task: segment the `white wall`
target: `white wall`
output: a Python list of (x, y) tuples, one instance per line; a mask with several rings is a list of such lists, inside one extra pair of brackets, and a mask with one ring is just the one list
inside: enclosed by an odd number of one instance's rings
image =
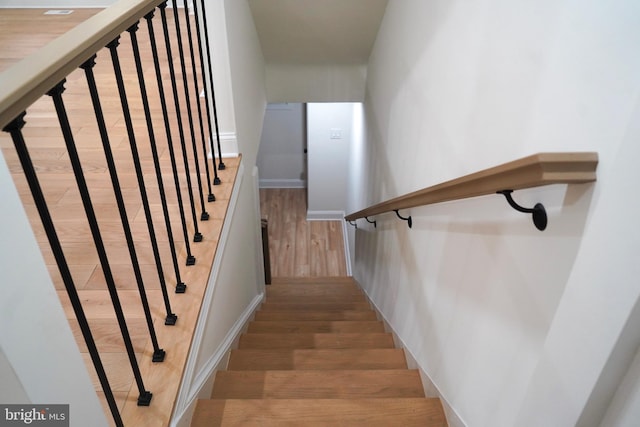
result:
[(610, 406), (608, 409), (601, 425), (603, 427), (615, 426), (620, 427), (635, 427), (640, 417), (640, 350), (636, 353), (630, 368), (626, 374), (618, 389)]
[(266, 110), (257, 160), (257, 165), (260, 171), (260, 186), (266, 188), (306, 188), (306, 157), (304, 151), (306, 144), (306, 136), (305, 105), (298, 103), (282, 103), (280, 104), (269, 104)]
[[(235, 123), (235, 112), (233, 103), (229, 54), (229, 44), (227, 32), (227, 23), (223, 0), (205, 1), (206, 15), (214, 83), (213, 87), (217, 109), (218, 126), (221, 148), (223, 156), (236, 156), (239, 152)], [(200, 1), (196, 3), (198, 10), (198, 15), (202, 22), (203, 12)], [(212, 124), (214, 119), (213, 114), (213, 99), (210, 99), (210, 109)], [(204, 26), (201, 24), (202, 38), (205, 36)], [(206, 71), (208, 75), (208, 63), (205, 59)], [(203, 49), (206, 54), (206, 46), (203, 39)]]
[(628, 340), (637, 340), (640, 329), (621, 334), (639, 295), (640, 203), (633, 195), (640, 172), (634, 162), (640, 155), (640, 59), (639, 3), (626, 0), (587, 3), (569, 0), (514, 4), (487, 0), (472, 3), (400, 0), (390, 2), (369, 64), (365, 113), (367, 146), (360, 149), (355, 166), (362, 172), (352, 179), (366, 184), (351, 193), (350, 207), (354, 209), (540, 151), (599, 151), (600, 159), (597, 184), (566, 186), (559, 185), (515, 193), (515, 199), (525, 206), (544, 201), (549, 212), (549, 227), (543, 232), (536, 231), (529, 218), (510, 209), (502, 198), (491, 196), (408, 210), (415, 222), (412, 231), (392, 214), (378, 216), (378, 229), (359, 220), (356, 238), (354, 274), (448, 403), (468, 426), (599, 426), (615, 389), (604, 383), (606, 376), (622, 377), (629, 367), (609, 365), (611, 355), (630, 361)]
[(247, 1), (224, 0), (229, 56), (229, 67), (231, 79), (231, 89), (239, 151), (247, 165), (249, 170), (255, 165), (266, 107), (265, 66), (257, 34)]
[(366, 81), (366, 65), (304, 65), (282, 64), (268, 64), (266, 68), (266, 79), (269, 102), (275, 103), (288, 102), (362, 102), (364, 98)]
[(212, 383), (208, 375), (224, 364), (224, 356), (236, 336), (241, 332), (240, 327), (258, 305), (264, 290), (264, 277), (262, 267), (262, 247), (259, 211), (258, 178), (255, 166), (266, 105), (264, 77), (264, 64), (252, 16), (246, 1), (220, 0), (219, 9), (223, 14), (224, 25), (229, 54), (230, 88), (225, 88), (232, 96), (238, 150), (242, 155), (242, 166), (239, 170), (231, 206), (226, 218), (223, 230), (225, 237), (221, 239), (220, 256), (216, 256), (209, 285), (212, 293), (209, 307), (199, 320), (199, 338), (196, 351), (191, 354), (177, 406), (177, 412), (171, 422), (172, 426), (188, 425), (195, 400)]
[[(243, 328), (263, 299), (264, 291), (264, 272), (262, 266), (262, 246), (255, 243), (261, 237), (259, 210), (259, 201), (257, 197), (257, 173), (252, 180), (246, 180), (244, 162), (239, 169), (227, 212), (199, 319), (173, 417), (171, 426), (188, 426), (198, 398), (210, 398), (212, 382), (211, 377), (217, 370), (226, 368), (226, 357)], [(255, 268), (246, 268), (251, 264)]]
[[(347, 205), (347, 182), (352, 141), (353, 109), (355, 104), (349, 103), (308, 103), (307, 108), (308, 158), (308, 219), (342, 219)], [(336, 132), (340, 132), (339, 139), (331, 136)]]
[(0, 193), (2, 197), (2, 208), (0, 212), (0, 269), (2, 273), (3, 289), (0, 301), (0, 322), (3, 326), (0, 330), (0, 372), (11, 373), (0, 381), (1, 403), (44, 404), (70, 404), (71, 426), (91, 425), (100, 426), (107, 425), (102, 409), (58, 298), (36, 241), (3, 157), (0, 150)]

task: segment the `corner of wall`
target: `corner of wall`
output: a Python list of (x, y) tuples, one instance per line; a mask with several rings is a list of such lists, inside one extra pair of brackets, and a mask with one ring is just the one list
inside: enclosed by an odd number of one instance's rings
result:
[[(243, 252), (248, 240), (255, 239), (255, 233), (247, 232), (247, 223), (255, 219), (255, 206), (251, 205), (255, 195), (251, 184), (246, 178), (242, 161), (239, 167), (218, 244), (207, 288), (198, 320), (184, 374), (170, 425), (175, 427), (188, 425), (198, 398), (207, 397), (211, 390), (212, 377), (217, 370), (225, 369), (229, 353), (264, 298), (264, 291), (257, 284), (259, 274), (244, 269), (245, 276), (238, 278), (238, 265), (250, 262), (251, 255)], [(236, 280), (242, 282), (245, 286), (236, 286)]]
[(367, 293), (365, 289), (358, 283), (358, 285), (362, 290), (371, 306), (375, 311), (378, 318), (383, 322), (385, 330), (392, 334), (393, 340), (396, 348), (403, 349), (408, 368), (418, 370), (426, 397), (435, 397), (440, 399), (444, 410), (448, 426), (451, 427), (468, 427), (442, 394), (437, 386), (420, 365), (412, 353), (382, 313), (373, 300)]

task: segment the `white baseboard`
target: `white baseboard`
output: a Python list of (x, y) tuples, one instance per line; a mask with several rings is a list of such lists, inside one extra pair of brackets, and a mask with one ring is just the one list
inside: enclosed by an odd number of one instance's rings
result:
[(196, 374), (193, 380), (186, 400), (183, 404), (179, 413), (175, 414), (170, 424), (171, 427), (180, 427), (190, 425), (191, 419), (196, 402), (201, 392), (216, 371), (227, 369), (228, 356), (229, 352), (234, 348), (234, 344), (246, 328), (248, 323), (253, 317), (254, 313), (260, 306), (264, 299), (265, 294), (263, 293), (256, 296), (230, 329), (219, 347), (203, 366), (201, 370)]
[(418, 370), (426, 397), (436, 397), (440, 399), (444, 410), (448, 427), (467, 427), (460, 417), (454, 409), (443, 396), (439, 389), (418, 363), (411, 351), (407, 347), (404, 342), (396, 332), (372, 299), (369, 296), (364, 288), (358, 283), (370, 304), (376, 312), (379, 319), (383, 321), (384, 325), (386, 331), (392, 334), (395, 346), (404, 350), (406, 360), (408, 368)]
[(345, 211), (315, 211), (307, 210), (307, 221), (312, 221), (316, 220), (323, 221), (344, 221)]
[[(239, 156), (239, 150), (237, 142), (236, 133), (234, 132), (220, 132), (219, 136), (220, 140), (220, 149), (222, 153), (222, 158), (230, 158)], [(210, 150), (207, 152), (207, 156), (210, 160), (212, 158), (212, 154)], [(217, 139), (214, 143), (215, 148), (217, 151)], [(206, 146), (211, 147), (210, 143)]]
[[(211, 270), (207, 287), (204, 294), (199, 316), (196, 325), (189, 354), (186, 363), (181, 384), (178, 393), (174, 414), (179, 414), (179, 419), (188, 410), (193, 398), (199, 391), (201, 385), (197, 383), (200, 373), (196, 371), (197, 356), (199, 352), (206, 326), (206, 322), (213, 299), (216, 281), (221, 269), (222, 257), (226, 245), (229, 238), (234, 212), (237, 204), (239, 191), (243, 180), (244, 165), (242, 161), (238, 167), (237, 177), (232, 190), (227, 213), (221, 230), (216, 252)], [(227, 335), (231, 334), (231, 330)], [(214, 356), (218, 354), (217, 351)]]
[(299, 179), (259, 179), (259, 187), (262, 188), (306, 188), (306, 181)]

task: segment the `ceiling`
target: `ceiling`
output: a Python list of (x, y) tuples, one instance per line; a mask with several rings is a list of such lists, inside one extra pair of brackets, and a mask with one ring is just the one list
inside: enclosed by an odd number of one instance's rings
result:
[(269, 64), (316, 65), (354, 65), (367, 63), (372, 48), (387, 4), (387, 0), (249, 0), (250, 5), (265, 60)]

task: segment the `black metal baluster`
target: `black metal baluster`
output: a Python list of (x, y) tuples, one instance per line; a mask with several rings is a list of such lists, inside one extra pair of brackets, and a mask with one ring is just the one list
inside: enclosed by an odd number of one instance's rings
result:
[[(165, 224), (168, 230), (168, 237), (175, 271), (177, 269), (176, 278), (178, 281), (176, 287), (176, 293), (184, 293), (186, 289), (186, 285), (181, 282), (177, 262), (177, 257), (173, 240), (168, 211), (166, 204), (166, 197), (164, 191), (164, 186), (162, 180), (162, 175), (157, 148), (146, 86), (137, 37), (136, 32), (138, 28), (137, 23), (129, 29), (136, 68), (142, 99), (146, 122), (154, 164), (155, 171), (165, 218)], [(164, 274), (160, 265), (158, 267), (158, 273), (161, 278), (161, 282), (165, 289), (164, 278)]]
[(184, 165), (187, 184), (194, 229), (194, 242), (198, 242), (202, 241), (203, 237), (199, 231), (195, 209), (195, 205), (188, 161), (182, 119), (180, 111), (181, 110), (179, 101), (175, 70), (173, 64), (171, 46), (166, 15), (166, 1), (159, 6), (161, 14), (163, 29), (168, 61), (172, 91), (177, 120)]
[[(198, 156), (193, 120), (193, 116), (191, 106), (189, 86), (187, 76), (184, 50), (182, 40), (182, 34), (180, 26), (178, 9), (177, 5), (174, 4), (173, 12), (175, 24), (176, 35), (183, 85), (190, 134), (191, 138), (197, 182), (202, 213), (200, 219), (204, 221), (209, 219), (209, 215), (206, 211), (204, 200)], [(186, 152), (182, 154), (186, 155)]]
[[(132, 121), (120, 63), (117, 51), (120, 36), (106, 46), (110, 52), (115, 76), (120, 98), (122, 110), (127, 130), (129, 143), (134, 163), (135, 170), (150, 238), (154, 257), (158, 273), (160, 285), (166, 311), (166, 319), (165, 324), (169, 325), (173, 325), (178, 317), (172, 312), (168, 295), (166, 284), (162, 267), (162, 262), (159, 251), (145, 184), (142, 170)], [(136, 24), (127, 31), (133, 31), (137, 30), (137, 22)]]
[[(170, 248), (176, 281), (175, 293), (185, 293), (187, 286), (182, 281), (179, 267), (171, 223), (164, 186), (155, 137), (152, 125), (147, 115), (146, 116), (152, 154), (163, 212)], [(149, 34), (153, 53), (154, 63), (158, 61), (157, 50), (153, 28), (152, 19), (155, 12), (152, 11), (144, 16), (147, 21)], [(163, 113), (166, 109), (164, 98), (164, 91), (160, 87), (161, 97), (161, 103), (163, 106)], [(175, 163), (172, 149), (170, 152), (172, 160)], [(188, 237), (185, 232), (185, 239), (188, 245)], [(180, 208), (182, 216), (182, 204)], [(145, 94), (143, 100), (147, 99)], [(165, 124), (169, 122), (165, 119)], [(157, 83), (161, 85), (161, 81)]]
[(85, 179), (66, 111), (62, 97), (65, 79), (46, 94), (52, 97), (71, 163), (94, 241), (112, 302), (133, 372), (139, 391), (139, 397), (137, 402), (138, 406), (149, 406), (153, 394), (145, 389), (124, 315), (111, 270), (93, 206)]
[[(211, 57), (212, 58), (209, 40), (207, 20), (204, 0), (201, 0), (203, 25), (205, 36), (205, 44), (207, 55), (207, 59), (209, 74), (209, 81), (211, 92), (217, 143), (217, 145), (219, 156), (219, 162), (218, 169), (223, 170), (227, 167), (223, 162), (220, 141), (217, 110), (215, 96), (214, 84)], [(204, 64), (203, 67), (203, 78), (205, 89), (205, 93), (207, 112), (209, 119), (210, 124), (209, 102), (206, 83), (206, 79), (204, 79)], [(196, 18), (196, 23), (198, 23), (197, 12), (197, 8), (196, 6), (197, 0), (193, 0), (194, 11)], [(213, 150), (213, 138), (211, 138), (212, 150), (212, 154), (215, 160), (215, 153)], [(198, 29), (198, 36), (200, 36), (200, 32)]]
[(98, 126), (112, 184), (114, 191), (125, 236), (142, 304), (154, 351), (152, 360), (155, 362), (163, 362), (165, 355), (165, 351), (159, 347), (147, 296), (146, 293), (132, 234), (115, 164), (97, 88), (93, 70), (96, 54), (81, 66), (85, 73)]
[(40, 217), (42, 223), (73, 309), (92, 361), (116, 426), (124, 426), (122, 419), (105, 371), (78, 294), (46, 202), (22, 134), (22, 129), (25, 125), (24, 112), (2, 130), (10, 133)]
[[(195, 20), (197, 41), (203, 87), (207, 118), (207, 126), (211, 152), (214, 175), (214, 185), (220, 185), (221, 181), (218, 175), (215, 154), (214, 141), (211, 124), (211, 117), (209, 103), (209, 99), (205, 75), (206, 75), (202, 45), (199, 18), (197, 7), (197, 1), (193, 1), (193, 5)], [(218, 138), (218, 146), (219, 144), (219, 140), (217, 128), (217, 115), (216, 117), (216, 135)], [(219, 155), (221, 160), (221, 152)]]
[[(211, 178), (209, 170), (209, 164), (207, 160), (207, 154), (206, 139), (204, 129), (202, 109), (199, 97), (200, 92), (198, 82), (198, 77), (196, 67), (191, 27), (187, 4), (185, 4), (184, 10), (188, 39), (195, 93), (195, 97), (197, 108), (199, 123), (199, 128), (203, 151), (203, 155), (206, 173), (208, 192), (209, 190), (208, 201), (211, 202), (215, 201), (215, 196), (212, 191), (211, 182)], [(213, 160), (214, 172), (215, 170), (215, 157)]]
[[(147, 15), (146, 17), (149, 30), (155, 70), (163, 116), (164, 123), (171, 163), (177, 199), (179, 207), (179, 211), (187, 256), (186, 261), (186, 266), (194, 265), (197, 259), (192, 255), (190, 247), (183, 201), (173, 144), (172, 132), (169, 117), (161, 70), (158, 57), (158, 51), (151, 16)], [(166, 8), (166, 2), (159, 6), (162, 12), (163, 8)]]

